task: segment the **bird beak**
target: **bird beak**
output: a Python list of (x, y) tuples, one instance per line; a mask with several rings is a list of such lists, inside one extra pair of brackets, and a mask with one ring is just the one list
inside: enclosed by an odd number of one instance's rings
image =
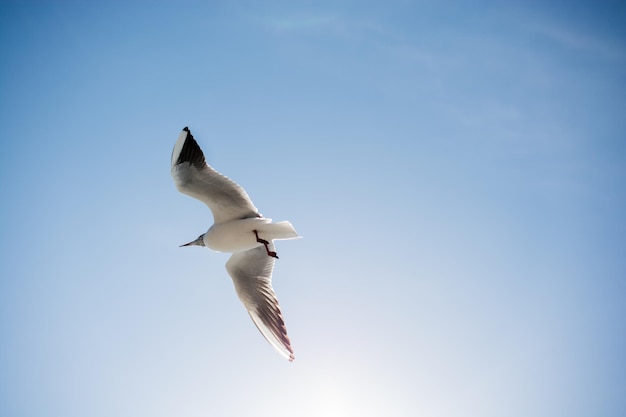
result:
[(203, 235), (202, 235), (193, 241), (182, 245), (180, 245), (180, 247), (191, 246), (204, 246)]

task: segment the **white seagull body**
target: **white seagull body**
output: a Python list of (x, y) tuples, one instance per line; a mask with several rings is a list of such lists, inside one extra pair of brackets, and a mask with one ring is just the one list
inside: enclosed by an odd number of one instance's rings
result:
[(226, 264), (226, 268), (233, 281), (238, 296), (258, 329), (268, 342), (282, 355), (290, 361), (295, 359), (278, 301), (271, 285), (271, 277), (275, 261), (278, 257), (274, 249), (273, 240), (282, 239), (291, 239), (299, 237), (291, 224), (286, 221), (274, 223), (260, 214), (243, 188), (208, 165), (200, 148), (187, 127), (180, 133), (172, 153), (171, 173), (178, 190), (205, 203), (213, 213), (214, 223), (209, 230), (194, 241), (181, 246), (199, 245), (221, 252), (234, 252)]

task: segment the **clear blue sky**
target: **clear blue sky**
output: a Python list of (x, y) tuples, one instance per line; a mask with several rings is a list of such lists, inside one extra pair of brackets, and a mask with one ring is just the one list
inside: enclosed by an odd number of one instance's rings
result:
[[(617, 417), (626, 415), (626, 11), (621, 2), (282, 1), (262, 2), (54, 2), (2, 1), (0, 7), (0, 413), (6, 417), (241, 416)], [(280, 242), (274, 280), (297, 359), (289, 364), (262, 339), (239, 302), (223, 265), (229, 255), (178, 246), (195, 238), (212, 224), (210, 212), (200, 203), (177, 192), (169, 175), (170, 152), (181, 128), (189, 125), (212, 165), (244, 186), (264, 216), (292, 222), (304, 240)]]

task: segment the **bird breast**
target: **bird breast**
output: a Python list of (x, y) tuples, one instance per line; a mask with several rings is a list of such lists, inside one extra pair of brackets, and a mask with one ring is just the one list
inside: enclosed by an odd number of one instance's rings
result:
[(204, 237), (205, 246), (216, 251), (223, 252), (238, 252), (251, 249), (259, 245), (253, 231), (262, 229), (263, 225), (271, 222), (271, 219), (259, 218), (246, 218), (213, 225), (207, 232)]

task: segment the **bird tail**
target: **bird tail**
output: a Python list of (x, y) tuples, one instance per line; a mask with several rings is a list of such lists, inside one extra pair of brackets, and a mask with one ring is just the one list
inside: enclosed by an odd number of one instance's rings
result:
[(267, 236), (268, 236), (272, 239), (278, 240), (283, 239), (292, 239), (300, 237), (297, 233), (295, 229), (289, 221), (283, 221), (275, 223), (268, 223), (263, 226), (263, 230)]

